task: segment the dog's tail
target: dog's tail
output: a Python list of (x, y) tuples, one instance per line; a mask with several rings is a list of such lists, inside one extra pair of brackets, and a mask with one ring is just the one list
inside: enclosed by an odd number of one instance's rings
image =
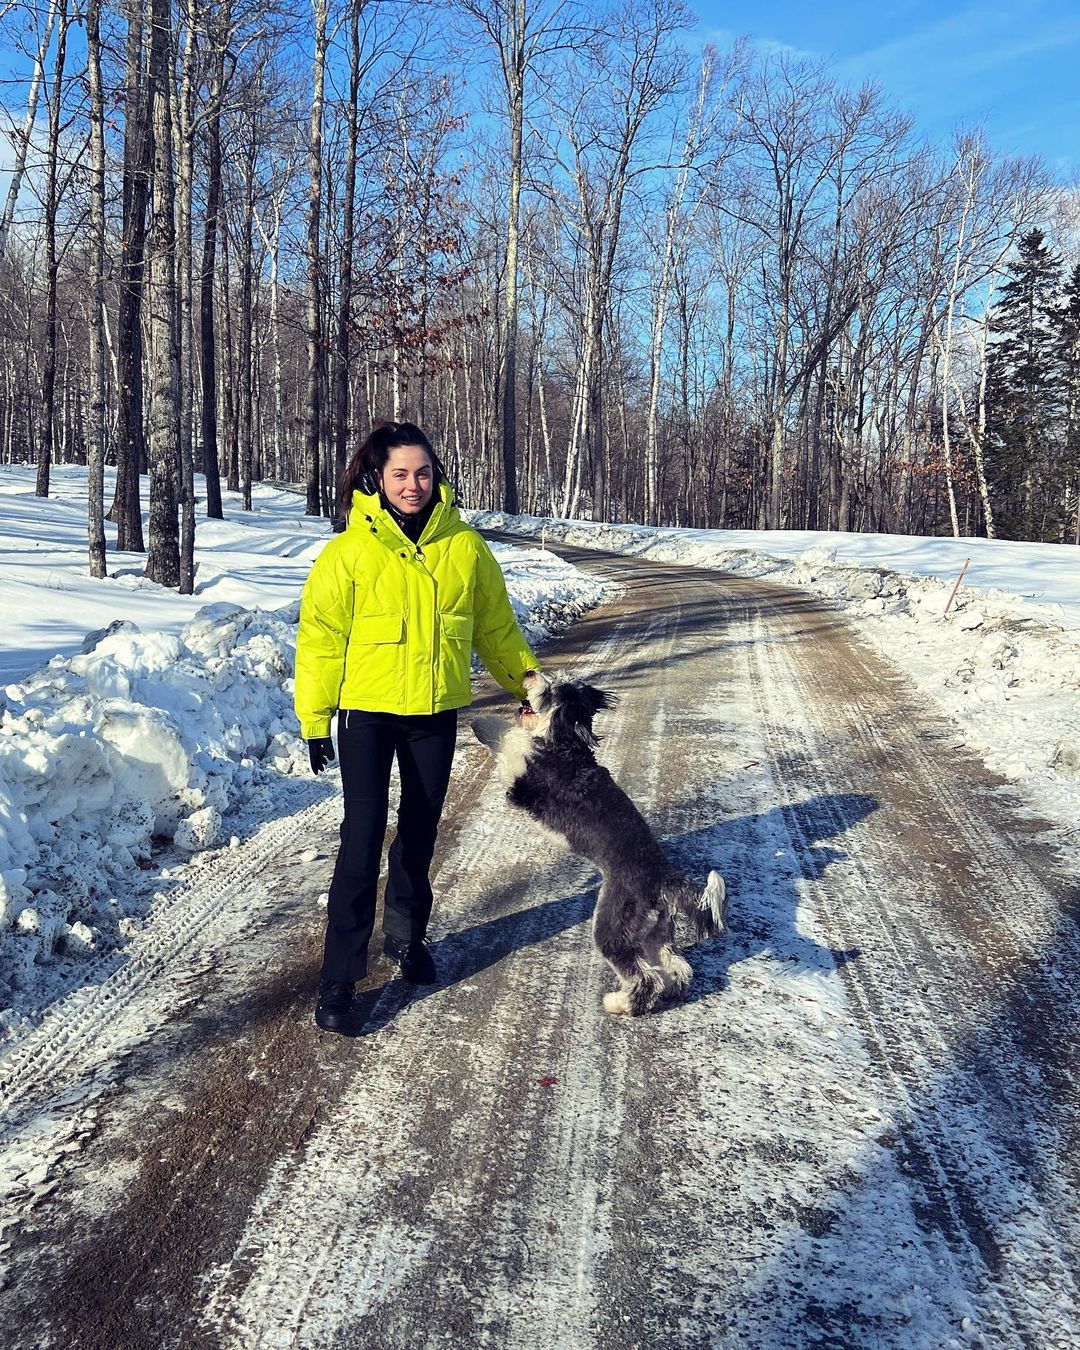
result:
[(726, 931), (727, 909), (727, 896), (725, 882), (718, 872), (710, 870), (703, 890), (699, 895), (695, 885), (688, 881), (667, 891), (666, 896), (671, 909), (685, 918), (692, 926), (695, 942), (713, 938)]

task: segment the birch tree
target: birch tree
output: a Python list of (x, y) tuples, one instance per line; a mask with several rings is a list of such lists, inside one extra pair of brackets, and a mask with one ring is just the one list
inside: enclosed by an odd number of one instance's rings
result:
[(27, 159), (35, 125), (47, 54), (51, 45), (58, 8), (58, 0), (49, 0), (44, 27), (39, 34), (28, 93), (26, 113), (21, 131), (13, 136), (15, 156), (11, 171), (3, 212), (0, 216), (0, 261), (4, 258), (7, 251), (8, 239), (26, 168)]

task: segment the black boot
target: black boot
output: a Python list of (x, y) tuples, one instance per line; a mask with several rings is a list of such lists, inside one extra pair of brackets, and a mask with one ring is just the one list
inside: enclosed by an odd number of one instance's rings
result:
[(431, 953), (421, 940), (406, 941), (386, 934), (384, 942), (384, 953), (399, 966), (402, 977), (406, 982), (417, 985), (430, 985), (437, 982), (437, 973)]
[(314, 1013), (315, 1022), (322, 1029), (332, 1031), (343, 1031), (348, 1029), (354, 990), (354, 983), (339, 981), (321, 981)]

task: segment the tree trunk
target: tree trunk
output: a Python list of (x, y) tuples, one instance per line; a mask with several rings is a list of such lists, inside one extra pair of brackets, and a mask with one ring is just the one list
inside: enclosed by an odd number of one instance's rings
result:
[(104, 117), (100, 56), (100, 22), (101, 0), (87, 0), (86, 33), (91, 135), (90, 255), (91, 259), (89, 345), (88, 526), (88, 558), (90, 575), (98, 579), (106, 576), (106, 542), (104, 528), (105, 411), (104, 344), (105, 172)]
[(151, 299), (150, 430), (150, 492), (149, 543), (146, 576), (167, 588), (180, 586), (180, 568), (177, 509), (177, 480), (179, 441), (179, 379), (176, 324), (177, 310), (175, 267), (175, 189), (171, 117), (170, 83), (172, 34), (170, 0), (151, 0), (151, 31), (149, 69), (150, 104), (153, 133), (153, 167), (151, 185), (151, 226), (149, 242)]
[(195, 34), (198, 17), (197, 0), (186, 0), (183, 6), (186, 26), (181, 90), (178, 104), (177, 167), (178, 171), (176, 272), (179, 306), (178, 336), (179, 340), (179, 490), (181, 517), (180, 546), (180, 594), (192, 594), (194, 590), (194, 549), (195, 537), (193, 435), (193, 329), (192, 222), (194, 107), (196, 88), (196, 51)]
[(313, 515), (321, 514), (320, 450), (322, 437), (322, 374), (325, 363), (321, 317), (322, 309), (322, 292), (320, 244), (322, 179), (322, 129), (327, 38), (328, 0), (313, 0), (315, 23), (313, 86), (310, 122), (309, 169), (309, 203), (306, 240), (307, 258), (307, 398), (305, 426), (305, 450), (307, 474), (306, 514)]
[(144, 457), (141, 310), (151, 141), (143, 66), (145, 23), (144, 0), (132, 0), (126, 47), (124, 164), (123, 181), (123, 235), (119, 273), (119, 303), (117, 333), (117, 464), (115, 496), (110, 516), (117, 524), (117, 546), (119, 550), (141, 552), (144, 547), (141, 512), (139, 476)]
[[(335, 491), (342, 481), (346, 465), (349, 434), (350, 333), (353, 285), (355, 188), (358, 132), (358, 106), (360, 71), (359, 17), (364, 0), (352, 0), (349, 18), (349, 91), (347, 110), (346, 156), (342, 211), (341, 256), (333, 392), (334, 414), (334, 478)], [(336, 499), (332, 513), (337, 516)]]
[(508, 513), (518, 514), (517, 461), (517, 411), (518, 263), (522, 164), (524, 81), (524, 0), (515, 0), (515, 66), (510, 83), (510, 176), (506, 244), (505, 305), (500, 387), (502, 406), (502, 425), (503, 507)]
[(219, 295), (223, 332), (223, 359), (219, 379), (221, 390), (221, 420), (224, 438), (222, 457), (225, 469), (227, 490), (239, 493), (239, 479), (236, 347), (233, 338), (234, 331), (230, 255), (230, 234), (227, 218), (219, 215), (221, 227), (221, 266), (219, 270)]
[(60, 0), (58, 36), (49, 101), (46, 174), (44, 195), (46, 272), (45, 350), (42, 377), (42, 411), (36, 486), (36, 496), (48, 497), (55, 433), (55, 397), (57, 342), (57, 276), (56, 219), (58, 208), (57, 180), (61, 107), (68, 24), (67, 0)]
[(57, 0), (50, 0), (44, 31), (38, 46), (28, 94), (26, 115), (21, 133), (13, 137), (15, 144), (15, 161), (12, 167), (4, 209), (0, 222), (0, 261), (5, 257), (8, 238), (24, 174), (29, 147), (33, 135), (46, 57), (50, 46), (57, 13)]
[(221, 141), (221, 100), (223, 95), (225, 50), (223, 35), (215, 57), (215, 69), (210, 89), (210, 106), (207, 125), (207, 178), (205, 216), (200, 283), (201, 426), (203, 470), (206, 486), (206, 516), (211, 519), (223, 519), (218, 452), (216, 350), (214, 294), (218, 224), (220, 215), (222, 162)]
[(239, 449), (242, 509), (252, 511), (253, 430), (252, 422), (253, 410), (252, 388), (253, 338), (254, 321), (252, 295), (252, 273), (255, 163), (257, 154), (256, 123), (252, 112), (247, 159), (245, 166), (245, 184), (241, 226), (240, 295), (240, 335), (238, 357), (240, 368), (238, 417), (240, 437)]

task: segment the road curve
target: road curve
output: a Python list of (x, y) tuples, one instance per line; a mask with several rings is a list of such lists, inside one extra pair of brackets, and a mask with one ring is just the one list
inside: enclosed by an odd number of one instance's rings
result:
[(1076, 1021), (1080, 968), (1074, 901), (1043, 828), (959, 743), (950, 727), (830, 609), (802, 594), (723, 575), (559, 547), (556, 551), (624, 583), (623, 596), (591, 614), (544, 656), (619, 693), (600, 753), (690, 872), (719, 866), (731, 888), (731, 933), (691, 953), (696, 979), (687, 1003), (631, 1023), (601, 1011), (610, 975), (590, 946), (595, 874), (509, 811), (482, 750), (464, 732), (435, 866), (437, 989), (411, 993), (379, 963), (361, 989), (367, 1020), (357, 1039), (321, 1036), (310, 1021), (324, 887), (336, 840), (336, 799), (298, 784), (289, 813), (252, 834), (224, 876), (198, 873), (152, 951), (120, 968), (0, 1066), (8, 1108), (4, 1135), (56, 1127), (61, 1142), (48, 1185), (7, 1237), (0, 1320), (13, 1345), (71, 1347), (504, 1347), (1078, 1346)]

